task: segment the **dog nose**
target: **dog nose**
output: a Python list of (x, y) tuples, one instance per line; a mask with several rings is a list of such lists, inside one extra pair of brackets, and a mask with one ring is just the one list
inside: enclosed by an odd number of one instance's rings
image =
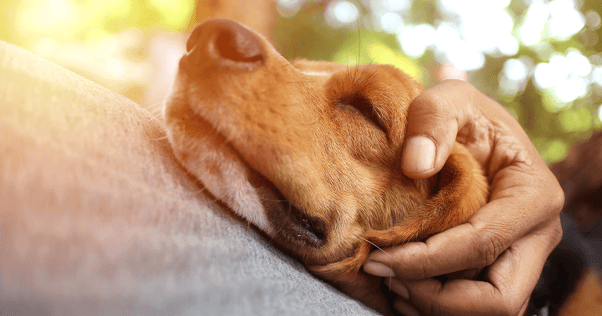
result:
[(263, 47), (259, 39), (254, 33), (238, 23), (230, 20), (218, 19), (212, 19), (204, 22), (194, 30), (187, 43), (187, 51), (191, 51), (194, 47), (207, 38), (201, 34), (211, 33), (215, 36), (210, 36), (214, 49), (221, 58), (237, 62), (250, 63), (262, 62), (264, 59)]

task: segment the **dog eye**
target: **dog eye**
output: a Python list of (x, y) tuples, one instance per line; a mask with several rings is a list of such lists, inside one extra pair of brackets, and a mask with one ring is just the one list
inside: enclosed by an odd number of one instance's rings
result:
[(362, 96), (352, 95), (340, 99), (337, 105), (340, 108), (354, 113), (362, 117), (374, 126), (380, 129), (386, 133), (386, 129), (383, 122), (374, 108), (370, 101)]

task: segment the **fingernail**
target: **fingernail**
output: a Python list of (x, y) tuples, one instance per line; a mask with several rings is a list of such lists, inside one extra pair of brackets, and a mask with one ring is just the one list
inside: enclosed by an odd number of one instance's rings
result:
[(388, 267), (383, 264), (377, 262), (371, 261), (365, 263), (363, 267), (365, 272), (366, 272), (373, 275), (383, 277), (393, 277), (394, 273), (391, 268)]
[(394, 279), (390, 279), (389, 285), (389, 289), (400, 296), (406, 300), (409, 300), (409, 292), (405, 286), (399, 281)]
[(406, 147), (403, 156), (403, 164), (405, 169), (409, 171), (420, 172), (428, 171), (434, 167), (434, 163), (436, 152), (436, 147), (432, 140), (424, 136), (415, 136), (406, 141)]

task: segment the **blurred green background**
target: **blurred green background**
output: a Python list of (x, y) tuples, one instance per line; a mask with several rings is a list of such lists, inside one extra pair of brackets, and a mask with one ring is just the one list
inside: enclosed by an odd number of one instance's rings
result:
[[(602, 65), (601, 18), (602, 2), (597, 0), (408, 0), (276, 0), (278, 16), (274, 31), (274, 44), (289, 59), (300, 57), (319, 60), (330, 60), (349, 64), (366, 63), (394, 64), (428, 87), (434, 84), (432, 73), (437, 64), (451, 63), (468, 73), (469, 81), (482, 91), (504, 105), (521, 123), (548, 164), (562, 160), (570, 147), (602, 127)], [(158, 59), (174, 64), (180, 56), (185, 34), (196, 22), (193, 18), (197, 3), (191, 0), (12, 0), (4, 4), (0, 13), (0, 39), (16, 44), (52, 60), (142, 104), (157, 109), (161, 102), (147, 96), (147, 90), (153, 90), (150, 78), (157, 77)], [(152, 47), (176, 47), (160, 50), (160, 54), (153, 59)], [(158, 34), (165, 40), (157, 41)]]

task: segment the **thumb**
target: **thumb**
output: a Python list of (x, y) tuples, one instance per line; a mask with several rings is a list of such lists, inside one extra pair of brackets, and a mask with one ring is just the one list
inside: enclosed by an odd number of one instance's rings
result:
[(474, 91), (474, 87), (464, 81), (458, 80), (447, 80), (421, 93), (410, 105), (408, 110), (405, 148), (402, 157), (402, 169), (405, 175), (414, 179), (421, 179), (429, 177), (439, 172), (447, 160), (451, 152), (459, 130), (465, 123)]

